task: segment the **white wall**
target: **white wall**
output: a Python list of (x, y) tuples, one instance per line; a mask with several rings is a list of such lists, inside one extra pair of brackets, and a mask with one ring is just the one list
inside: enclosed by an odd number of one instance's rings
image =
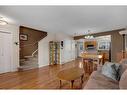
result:
[(63, 41), (64, 46), (62, 50), (61, 48), (61, 63), (65, 63), (75, 59), (75, 40), (74, 42), (73, 37), (63, 33), (57, 33), (55, 39), (56, 37), (56, 41)]
[(65, 39), (63, 43), (64, 45), (64, 47), (61, 51), (61, 63), (65, 63), (71, 61), (75, 59), (75, 41), (74, 41), (70, 39)]
[(40, 67), (44, 66), (49, 65), (49, 41), (54, 41), (55, 39), (55, 34), (49, 33), (48, 34), (44, 39), (43, 39), (39, 42), (38, 47), (38, 57), (39, 55), (38, 60), (39, 67)]
[(56, 33), (55, 36), (56, 40), (55, 38), (56, 41), (69, 40), (73, 40), (73, 37), (69, 35), (62, 33)]
[(64, 63), (75, 59), (75, 40), (74, 42), (73, 37), (70, 36), (62, 33), (55, 33), (57, 34), (48, 33), (48, 36), (40, 41), (39, 44), (39, 60), (38, 58), (39, 62), (39, 67), (40, 67), (44, 66), (49, 65), (49, 41), (64, 41), (64, 47), (61, 51), (61, 62)]
[(19, 45), (16, 45), (13, 43), (18, 42), (19, 42), (19, 26), (12, 25), (8, 25), (2, 26), (0, 24), (0, 31), (7, 32), (11, 33), (12, 41), (11, 40), (12, 45), (12, 49), (11, 53), (12, 51), (11, 56), (11, 65), (12, 63), (11, 67), (11, 71), (16, 71), (18, 66), (19, 66)]

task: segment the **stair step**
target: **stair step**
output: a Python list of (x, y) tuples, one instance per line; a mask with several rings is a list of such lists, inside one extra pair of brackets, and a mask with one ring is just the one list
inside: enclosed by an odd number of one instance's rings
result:
[(22, 68), (34, 67), (38, 66), (38, 64), (27, 64), (19, 67)]
[(38, 68), (38, 64), (29, 64), (21, 66), (18, 68), (19, 71), (23, 71), (33, 69)]
[(33, 60), (38, 61), (38, 58), (34, 57), (26, 59), (28, 60), (32, 60), (33, 62)]
[(26, 61), (26, 59), (20, 59), (20, 62), (22, 62)]
[(26, 61), (20, 63), (22, 64), (37, 64), (38, 62), (38, 60), (28, 60)]
[(33, 57), (37, 58), (38, 56), (38, 54), (37, 54), (33, 56), (25, 56), (25, 58), (35, 58)]
[(38, 65), (38, 55), (37, 55), (33, 57), (31, 56), (27, 56), (23, 59), (20, 60), (20, 64), (22, 65), (18, 68), (19, 71), (23, 71), (32, 69), (40, 67)]

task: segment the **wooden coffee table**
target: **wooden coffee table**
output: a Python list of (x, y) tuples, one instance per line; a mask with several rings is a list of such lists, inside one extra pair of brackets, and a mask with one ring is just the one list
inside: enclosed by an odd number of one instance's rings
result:
[(57, 74), (58, 79), (59, 77), (60, 83), (60, 87), (61, 89), (62, 81), (62, 80), (69, 81), (70, 81), (71, 85), (71, 88), (73, 88), (74, 80), (79, 79), (77, 78), (81, 78), (81, 85), (82, 87), (84, 73), (84, 69), (82, 68), (77, 67), (73, 67), (73, 68), (66, 69), (61, 71)]

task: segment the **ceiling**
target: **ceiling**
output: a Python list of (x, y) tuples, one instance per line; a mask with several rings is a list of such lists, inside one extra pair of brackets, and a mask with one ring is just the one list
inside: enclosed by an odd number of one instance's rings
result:
[[(9, 24), (15, 24), (22, 25), (37, 29), (43, 30), (49, 32), (57, 33), (58, 32), (62, 32), (73, 36), (76, 35), (80, 35), (84, 34), (100, 32), (117, 29), (127, 27), (127, 6), (0, 6), (0, 16), (4, 16), (6, 20), (7, 20)], [(89, 29), (89, 33), (88, 31)]]

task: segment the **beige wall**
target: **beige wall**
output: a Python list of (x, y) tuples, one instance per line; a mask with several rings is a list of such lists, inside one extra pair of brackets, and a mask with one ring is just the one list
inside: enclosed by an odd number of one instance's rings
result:
[(111, 51), (112, 56), (111, 54), (112, 60), (113, 62), (117, 62), (117, 54), (122, 51), (122, 36), (117, 32), (113, 33), (112, 32), (111, 39), (111, 43), (112, 47), (111, 49), (112, 53)]

